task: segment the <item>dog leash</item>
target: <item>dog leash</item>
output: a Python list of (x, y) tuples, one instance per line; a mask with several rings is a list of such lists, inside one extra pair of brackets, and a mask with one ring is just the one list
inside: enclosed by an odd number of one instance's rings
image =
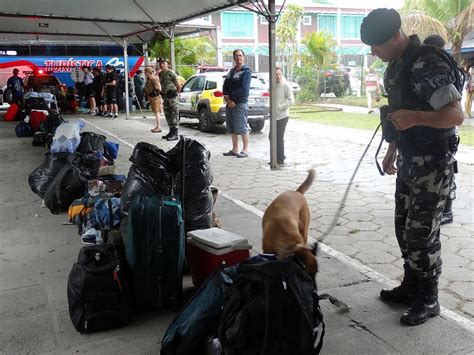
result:
[[(371, 138), (362, 155), (359, 160), (357, 165), (353, 173), (345, 190), (345, 192), (342, 198), (335, 215), (329, 227), (328, 228), (317, 241), (322, 243), (325, 239), (331, 232), (336, 225), (340, 217), (349, 193), (354, 181), (356, 175), (365, 156), (377, 133), (381, 125), (380, 123), (376, 129)], [(381, 146), (380, 144), (377, 151), (376, 156), (377, 156)]]

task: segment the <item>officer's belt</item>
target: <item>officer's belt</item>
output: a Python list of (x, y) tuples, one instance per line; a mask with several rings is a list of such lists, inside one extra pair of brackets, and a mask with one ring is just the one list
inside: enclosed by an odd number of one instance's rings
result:
[(397, 148), (403, 156), (409, 156), (432, 155), (440, 157), (443, 157), (446, 153), (450, 152), (449, 143), (451, 136), (438, 140), (429, 142), (422, 144), (407, 144), (405, 143), (401, 144), (397, 144)]

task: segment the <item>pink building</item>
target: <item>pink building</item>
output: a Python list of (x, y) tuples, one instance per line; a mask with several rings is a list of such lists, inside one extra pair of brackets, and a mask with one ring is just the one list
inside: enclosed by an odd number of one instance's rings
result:
[[(240, 7), (230, 9), (212, 14), (202, 19), (208, 23), (217, 26), (217, 40), (219, 52), (219, 65), (232, 66), (232, 58), (231, 53), (233, 49), (242, 48), (246, 55), (246, 62), (253, 71), (268, 72), (268, 23), (264, 17)], [(327, 5), (321, 5), (302, 1), (297, 3), (304, 8), (304, 15), (298, 29), (298, 42), (308, 33), (319, 31), (325, 31), (330, 33), (337, 44), (336, 49), (338, 63), (351, 66), (362, 66), (366, 56), (369, 52), (369, 48), (361, 43), (359, 36), (360, 24), (365, 16), (373, 9), (371, 8), (344, 7)], [(277, 13), (282, 3), (277, 0)]]

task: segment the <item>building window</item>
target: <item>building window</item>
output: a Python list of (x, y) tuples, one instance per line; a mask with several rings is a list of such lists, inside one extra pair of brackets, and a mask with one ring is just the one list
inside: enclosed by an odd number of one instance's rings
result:
[(337, 15), (335, 14), (319, 14), (317, 18), (318, 20), (318, 31), (321, 31), (329, 33), (334, 37), (338, 36), (337, 35)]
[(223, 12), (221, 15), (222, 25), (222, 31), (223, 37), (230, 38), (254, 38), (254, 17), (253, 13), (232, 11), (227, 12)]
[(341, 38), (359, 38), (360, 36), (360, 27), (364, 17), (363, 15), (341, 15)]
[(303, 17), (303, 25), (310, 26), (312, 23), (312, 19), (310, 15), (306, 15), (304, 16)]
[(268, 23), (268, 22), (265, 16), (260, 16), (260, 24), (265, 25), (269, 24)]
[(205, 16), (204, 16), (201, 18), (203, 22), (211, 22), (211, 16), (209, 15)]

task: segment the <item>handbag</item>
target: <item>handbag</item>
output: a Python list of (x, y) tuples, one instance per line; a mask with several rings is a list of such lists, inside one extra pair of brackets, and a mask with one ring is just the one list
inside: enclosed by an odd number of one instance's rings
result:
[(156, 90), (154, 90), (147, 95), (150, 97), (156, 97), (160, 95), (159, 91), (155, 89)]

